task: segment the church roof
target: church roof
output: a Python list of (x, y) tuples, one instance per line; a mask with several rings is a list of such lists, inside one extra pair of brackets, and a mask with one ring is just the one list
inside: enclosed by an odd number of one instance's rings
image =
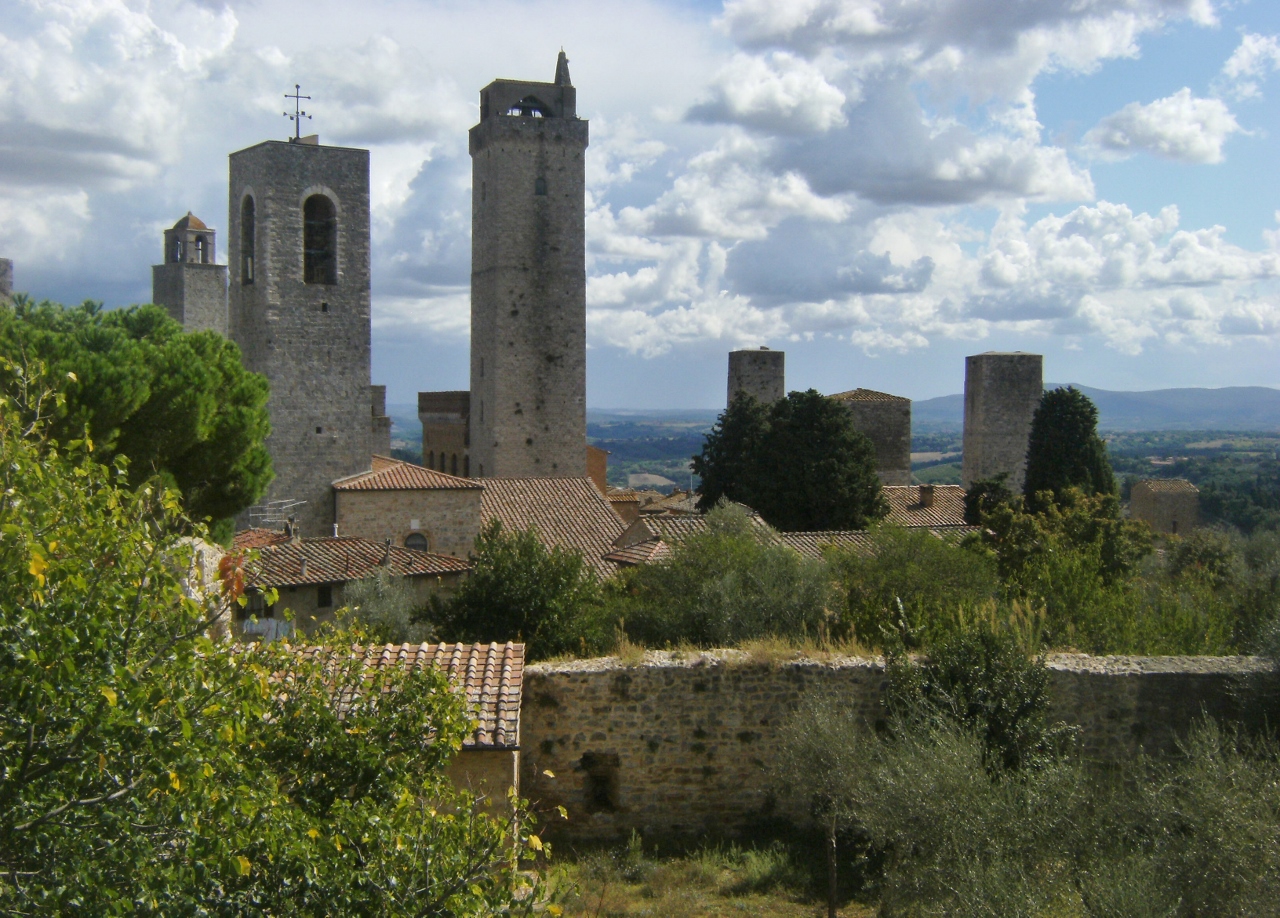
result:
[(208, 230), (208, 226), (189, 211), (186, 215), (174, 224), (173, 230)]
[(474, 480), (451, 475), (399, 460), (375, 455), (372, 459), (372, 468), (368, 471), (342, 478), (333, 482), (333, 488), (340, 491), (363, 490), (473, 489), (479, 489), (484, 486)]

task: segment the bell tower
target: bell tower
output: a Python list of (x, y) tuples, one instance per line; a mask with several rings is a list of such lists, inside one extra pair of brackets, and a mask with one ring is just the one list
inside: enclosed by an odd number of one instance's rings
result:
[(227, 267), (216, 263), (215, 239), (217, 233), (189, 211), (171, 229), (164, 231), (164, 254), (161, 264), (153, 266), (153, 303), (166, 307), (172, 317), (190, 331), (211, 330), (225, 336), (228, 332)]
[(473, 216), (471, 302), (470, 471), (475, 476), (536, 477), (584, 477), (586, 473), (585, 368), (586, 315), (584, 161), (589, 124), (576, 115), (576, 91), (570, 80), (567, 57), (560, 51), (553, 83), (496, 80), (480, 91), (480, 122), (470, 130), (469, 147), (473, 162)]

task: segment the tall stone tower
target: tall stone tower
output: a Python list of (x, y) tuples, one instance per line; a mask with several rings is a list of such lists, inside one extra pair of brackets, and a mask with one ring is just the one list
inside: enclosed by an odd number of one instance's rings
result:
[(153, 303), (166, 307), (172, 317), (190, 331), (211, 330), (225, 336), (228, 332), (227, 267), (216, 263), (215, 231), (189, 212), (164, 234), (164, 252), (162, 264), (153, 266)]
[(538, 477), (580, 477), (586, 474), (585, 367), (585, 149), (588, 144), (588, 123), (576, 116), (576, 94), (562, 50), (553, 83), (496, 80), (481, 90), (481, 121), (470, 130), (469, 145), (473, 163), (473, 220), (471, 298), (470, 469), (475, 476)]
[(269, 408), (272, 431), (267, 442), (276, 475), (265, 500), (305, 500), (295, 512), (303, 536), (331, 535), (335, 516), (331, 481), (370, 468), (376, 409), (370, 383), (370, 215), (368, 150), (323, 146), (313, 136), (294, 142), (265, 142), (231, 154), (229, 198), (230, 336), (240, 347), (246, 368), (266, 375), (270, 384)]
[(766, 347), (752, 350), (738, 350), (729, 352), (728, 388), (727, 403), (732, 402), (735, 394), (741, 391), (751, 395), (765, 405), (785, 398), (785, 352), (771, 350)]
[(975, 481), (1006, 473), (1008, 488), (1020, 493), (1023, 484), (1031, 423), (1043, 394), (1043, 356), (1038, 354), (988, 352), (966, 358), (962, 475), (962, 485), (967, 488)]
[(6, 258), (0, 258), (0, 298), (4, 298), (12, 295), (13, 275), (13, 265), (11, 260)]

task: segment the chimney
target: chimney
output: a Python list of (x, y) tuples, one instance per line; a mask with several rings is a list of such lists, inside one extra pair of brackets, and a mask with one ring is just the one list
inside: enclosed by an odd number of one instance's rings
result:
[(919, 505), (923, 508), (929, 508), (934, 506), (934, 501), (935, 497), (933, 484), (922, 484), (919, 488)]
[(305, 555), (302, 555), (300, 562), (300, 576), (305, 577), (307, 574), (307, 559)]

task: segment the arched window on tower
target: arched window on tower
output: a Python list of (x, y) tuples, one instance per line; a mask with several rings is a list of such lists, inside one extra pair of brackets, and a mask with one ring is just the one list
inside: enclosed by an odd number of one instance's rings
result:
[(172, 262), (179, 263), (183, 260), (183, 246), (181, 238), (175, 236), (173, 243), (173, 248), (171, 258)]
[(450, 474), (457, 476), (458, 471), (457, 453), (451, 455), (451, 463)]
[(545, 177), (540, 176), (535, 179), (535, 185), (534, 194), (537, 196), (543, 196), (547, 195), (547, 183)]
[(255, 219), (255, 205), (252, 196), (247, 196), (243, 199), (240, 228), (241, 260), (241, 277), (243, 286), (254, 284)]
[(310, 197), (304, 202), (304, 281), (308, 284), (335, 284), (337, 279), (336, 239), (337, 229), (334, 205), (326, 196), (317, 194)]
[(429, 550), (429, 543), (427, 537), (423, 534), (419, 532), (414, 532), (406, 536), (403, 543), (405, 548), (424, 552)]
[(434, 468), (435, 462), (435, 454), (433, 450), (428, 453), (428, 459), (426, 465), (427, 468)]
[(208, 262), (205, 238), (202, 236), (197, 236), (195, 240), (195, 263), (204, 264)]

